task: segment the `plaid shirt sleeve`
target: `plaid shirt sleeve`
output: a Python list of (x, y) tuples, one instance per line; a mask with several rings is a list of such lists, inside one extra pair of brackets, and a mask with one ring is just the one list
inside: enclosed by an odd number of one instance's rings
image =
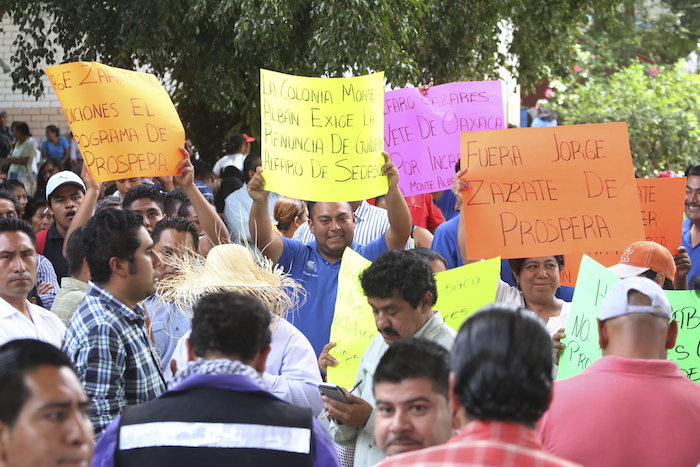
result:
[(41, 282), (46, 282), (52, 284), (53, 288), (46, 294), (38, 295), (41, 299), (43, 308), (50, 310), (56, 295), (60, 288), (54, 268), (51, 262), (42, 255), (37, 254), (37, 276), (36, 283), (37, 287)]
[(89, 415), (94, 427), (96, 440), (113, 419), (120, 414), (126, 404), (126, 399), (124, 391), (124, 380), (123, 376), (126, 368), (126, 352), (122, 344), (122, 340), (114, 328), (103, 325), (91, 329), (87, 341), (87, 345), (81, 347), (77, 355), (76, 364), (81, 381), (88, 396), (92, 401)]

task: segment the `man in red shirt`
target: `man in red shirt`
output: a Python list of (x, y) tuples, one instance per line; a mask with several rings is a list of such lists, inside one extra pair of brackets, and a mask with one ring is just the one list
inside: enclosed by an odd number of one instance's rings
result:
[(545, 453), (534, 431), (537, 421), (547, 408), (551, 399), (553, 358), (549, 334), (535, 314), (527, 310), (504, 304), (497, 304), (485, 308), (471, 316), (460, 329), (451, 354), (450, 398), (453, 408), (464, 410), (468, 422), (457, 435), (445, 444), (388, 458), (377, 466), (383, 467), (396, 466), (427, 466), (438, 465), (450, 467), (486, 466), (513, 467), (529, 466), (550, 467), (572, 467), (577, 465)]
[(626, 465), (639, 467), (655, 466), (696, 467), (700, 461), (700, 447), (696, 435), (700, 430), (700, 387), (685, 376), (676, 363), (667, 360), (667, 350), (674, 348), (678, 329), (676, 320), (669, 321), (673, 310), (660, 286), (650, 279), (638, 277), (622, 280), (609, 290), (603, 302), (598, 323), (599, 341), (603, 357), (594, 362), (581, 374), (556, 383), (552, 405), (540, 422), (538, 434), (548, 452), (585, 465), (600, 467)]

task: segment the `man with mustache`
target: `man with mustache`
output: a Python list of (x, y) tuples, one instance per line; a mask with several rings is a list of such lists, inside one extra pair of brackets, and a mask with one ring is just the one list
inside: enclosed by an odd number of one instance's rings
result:
[[(78, 175), (70, 171), (62, 171), (52, 176), (47, 183), (46, 192), (49, 212), (53, 215), (54, 221), (48, 229), (37, 234), (37, 252), (44, 255), (53, 265), (60, 284), (62, 278), (68, 276), (68, 264), (63, 254), (65, 237), (78, 210), (83, 201), (86, 191), (86, 185)], [(93, 181), (91, 187), (92, 191), (97, 189)]]
[(700, 165), (690, 165), (686, 170), (686, 178), (685, 211), (686, 219), (683, 224), (682, 237), (682, 246), (687, 252), (690, 257), (691, 265), (690, 271), (687, 276), (688, 287), (692, 287), (692, 278), (700, 273), (700, 170)]
[(0, 218), (0, 344), (17, 339), (34, 339), (44, 341), (60, 347), (66, 328), (57, 316), (45, 309), (30, 303), (27, 299), (27, 294), (35, 287), (37, 266), (36, 237), (31, 226), (24, 221), (17, 218)]
[[(444, 323), (439, 312), (432, 309), (437, 299), (437, 289), (435, 279), (428, 260), (407, 250), (383, 252), (360, 276), (362, 288), (372, 308), (379, 333), (362, 356), (356, 379), (361, 382), (354, 395), (344, 391), (349, 404), (323, 396), (325, 410), (329, 411), (331, 418), (330, 432), (335, 442), (341, 445), (355, 448), (354, 466), (374, 465), (386, 456), (375, 443), (375, 422), (378, 416), (372, 385), (373, 377), (379, 361), (392, 344), (414, 337), (426, 339), (450, 349), (457, 333)], [(334, 364), (327, 357), (326, 350), (319, 360), (320, 365)]]

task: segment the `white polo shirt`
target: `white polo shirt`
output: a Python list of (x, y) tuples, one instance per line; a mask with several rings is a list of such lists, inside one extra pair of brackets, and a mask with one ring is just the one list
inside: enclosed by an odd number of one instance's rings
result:
[(6, 301), (0, 298), (0, 346), (11, 340), (24, 339), (34, 339), (46, 342), (54, 345), (60, 349), (66, 331), (66, 327), (56, 315), (45, 309), (26, 301), (28, 306), (32, 321)]

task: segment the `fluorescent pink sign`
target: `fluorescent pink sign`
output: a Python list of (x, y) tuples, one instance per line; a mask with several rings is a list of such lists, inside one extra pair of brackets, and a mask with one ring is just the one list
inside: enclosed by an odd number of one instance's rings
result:
[(399, 186), (405, 196), (441, 191), (451, 188), (455, 173), (454, 166), (460, 159), (460, 133), (485, 130), (505, 129), (505, 123), (500, 80), (477, 82), (458, 82), (431, 87), (425, 97), (415, 88), (405, 88), (385, 93), (384, 112), (384, 132), (385, 148), (400, 171)]

